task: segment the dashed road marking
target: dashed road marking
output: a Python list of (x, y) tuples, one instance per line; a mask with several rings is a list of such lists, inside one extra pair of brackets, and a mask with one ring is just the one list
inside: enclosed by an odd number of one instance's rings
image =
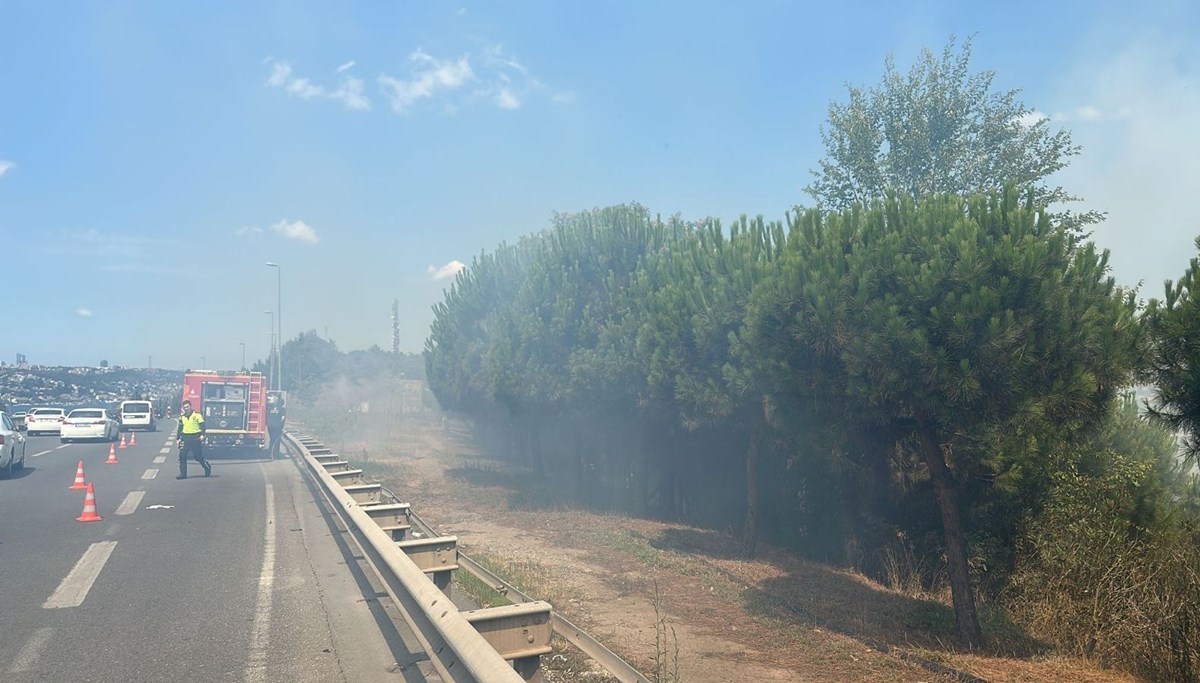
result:
[(104, 541), (91, 544), (87, 550), (51, 596), (43, 604), (44, 609), (70, 608), (81, 605), (117, 545), (117, 541)]
[(136, 490), (129, 493), (115, 511), (115, 515), (128, 515), (133, 513), (137, 508), (146, 492), (142, 490)]
[(272, 484), (267, 483), (266, 488), (266, 512), (262, 567), (259, 578), (256, 605), (251, 637), (249, 657), (244, 677), (246, 683), (256, 683), (267, 680), (267, 658), (269, 643), (276, 550), (274, 497)]
[(52, 452), (52, 450), (46, 450), (38, 453), (33, 454), (29, 457), (39, 457), (48, 454)]
[(146, 470), (143, 474), (141, 478), (144, 480), (154, 479), (158, 473), (158, 468), (152, 468)]
[(40, 658), (49, 643), (55, 628), (47, 627), (36, 629), (18, 653), (8, 671), (12, 673), (20, 673), (30, 671)]
[(55, 446), (55, 450), (60, 450), (66, 448), (70, 446), (70, 444), (62, 444), (56, 447)]
[(165, 454), (164, 456), (159, 456), (154, 458), (153, 463), (156, 464), (161, 464), (165, 463), (166, 459), (166, 458)]
[(165, 447), (160, 450), (160, 453), (165, 454), (169, 453), (171, 449), (170, 449), (169, 445), (168, 447)]

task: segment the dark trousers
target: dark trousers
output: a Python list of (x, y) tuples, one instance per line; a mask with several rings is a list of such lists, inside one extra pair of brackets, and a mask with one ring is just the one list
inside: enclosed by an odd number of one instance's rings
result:
[(272, 459), (277, 459), (279, 456), (281, 438), (284, 430), (282, 426), (274, 427), (268, 425), (269, 445), (269, 454)]
[(179, 468), (180, 476), (187, 477), (187, 464), (189, 455), (202, 466), (206, 474), (211, 473), (211, 467), (207, 460), (203, 457), (202, 449), (203, 445), (199, 438), (199, 435), (182, 435), (180, 439), (179, 462)]

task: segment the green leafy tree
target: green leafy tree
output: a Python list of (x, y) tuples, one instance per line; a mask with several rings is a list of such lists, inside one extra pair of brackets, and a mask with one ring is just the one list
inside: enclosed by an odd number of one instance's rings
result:
[[(1181, 436), (1188, 457), (1194, 464), (1200, 453), (1200, 258), (1193, 257), (1182, 278), (1176, 282), (1166, 281), (1163, 299), (1151, 299), (1144, 316), (1147, 333), (1147, 353), (1142, 378), (1154, 387), (1154, 396), (1146, 405), (1150, 416)], [(1200, 250), (1200, 236), (1194, 242)]]
[[(850, 86), (848, 102), (830, 104), (827, 123), (821, 130), (825, 153), (806, 190), (821, 208), (839, 210), (860, 202), (883, 198), (887, 192), (897, 192), (914, 198), (939, 192), (967, 196), (998, 191), (1008, 182), (1033, 189), (1037, 203), (1052, 206), (1077, 199), (1060, 187), (1046, 184), (1047, 178), (1067, 165), (1069, 158), (1080, 153), (1066, 130), (1052, 131), (1049, 121), (1019, 101), (1019, 90), (993, 90), (994, 71), (971, 72), (971, 39), (957, 49), (953, 37), (939, 57), (927, 49), (907, 74), (901, 73), (890, 55), (886, 60), (882, 82), (868, 89)], [(1077, 215), (1061, 214), (1072, 226), (1098, 222), (1103, 216), (1095, 211)]]
[(983, 642), (974, 597), (961, 499), (965, 480), (994, 478), (1002, 465), (988, 446), (994, 433), (1021, 435), (1067, 426), (1082, 428), (1104, 415), (1110, 399), (1128, 381), (1134, 358), (1134, 301), (1107, 274), (1107, 254), (1075, 239), (1029, 201), (1023, 202), (1014, 190), (968, 201), (951, 196), (898, 197), (827, 216), (809, 210), (793, 224), (779, 273), (761, 290), (750, 331), (780, 389), (825, 402), (846, 426), (881, 430), (923, 463), (937, 501), (960, 640), (972, 646)]

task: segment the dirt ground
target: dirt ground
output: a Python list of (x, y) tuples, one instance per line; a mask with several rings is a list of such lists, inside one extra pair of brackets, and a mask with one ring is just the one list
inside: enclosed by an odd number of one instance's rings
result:
[[(426, 412), (389, 420), (386, 428), (325, 435), (315, 419), (306, 429), (399, 494), (440, 533), (455, 534), (463, 551), (533, 596), (544, 600), (657, 682), (834, 681), (949, 681), (958, 679), (904, 659), (903, 653), (996, 682), (1129, 682), (1137, 679), (1081, 661), (1047, 654), (1017, 657), (959, 652), (948, 643), (953, 627), (952, 611), (939, 601), (901, 595), (854, 573), (806, 561), (767, 546), (753, 562), (739, 558), (735, 539), (709, 530), (572, 509), (539, 507), (536, 494), (524, 489), (525, 474), (475, 448), (465, 428)], [(552, 680), (610, 681), (597, 667), (564, 650), (545, 663)]]

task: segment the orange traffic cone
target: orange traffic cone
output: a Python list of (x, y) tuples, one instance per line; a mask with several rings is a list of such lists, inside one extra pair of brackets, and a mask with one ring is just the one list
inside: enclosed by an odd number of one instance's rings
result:
[(107, 459), (104, 464), (118, 464), (118, 461), (116, 457), (116, 450), (114, 446), (110, 444), (110, 450)]
[(94, 491), (94, 483), (88, 483), (87, 486), (84, 507), (81, 515), (77, 517), (77, 521), (82, 522), (89, 522), (102, 521), (103, 518), (99, 516), (97, 512)]
[(74, 482), (72, 486), (69, 487), (69, 490), (81, 490), (86, 489), (85, 477), (84, 476), (83, 462), (81, 459), (78, 464)]
[(127, 446), (124, 434), (122, 432), (120, 440), (119, 448), (123, 449), (127, 448)]
[(130, 436), (129, 445), (129, 446), (133, 446), (136, 445), (136, 432), (131, 432)]

